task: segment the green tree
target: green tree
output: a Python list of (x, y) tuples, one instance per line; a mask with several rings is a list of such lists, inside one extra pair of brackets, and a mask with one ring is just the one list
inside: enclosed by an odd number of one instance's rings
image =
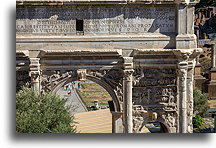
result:
[(65, 104), (67, 100), (63, 99), (60, 98), (60, 97), (53, 94), (49, 93), (42, 95), (40, 95), (31, 89), (29, 88), (23, 88), (23, 89), (16, 93), (16, 131), (19, 133), (72, 133), (76, 132), (76, 129), (74, 123), (74, 117), (70, 114), (69, 109), (69, 107), (66, 107)]
[(193, 98), (194, 96), (194, 111), (197, 111), (200, 116), (203, 117), (208, 114), (207, 113), (207, 112), (209, 108), (208, 100), (208, 96), (205, 92), (205, 94), (201, 94), (203, 93), (199, 90), (197, 89), (194, 89)]
[(193, 125), (195, 128), (202, 129), (205, 127), (203, 123), (204, 121), (204, 120), (200, 115), (196, 115), (193, 119)]

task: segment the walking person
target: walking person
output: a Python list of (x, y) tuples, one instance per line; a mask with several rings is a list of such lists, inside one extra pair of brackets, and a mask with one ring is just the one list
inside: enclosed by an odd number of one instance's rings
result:
[(82, 88), (81, 87), (79, 82), (78, 85), (78, 89)]

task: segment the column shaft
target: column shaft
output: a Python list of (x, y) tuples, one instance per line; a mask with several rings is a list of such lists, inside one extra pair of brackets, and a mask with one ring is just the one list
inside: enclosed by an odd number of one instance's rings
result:
[(187, 132), (189, 133), (193, 133), (193, 122), (192, 124), (193, 116), (193, 88), (194, 72), (195, 60), (193, 60), (189, 68), (188, 67), (187, 78), (187, 126), (188, 124)]
[(212, 44), (211, 47), (211, 68), (215, 68), (216, 65), (215, 64), (216, 61), (215, 56), (215, 44)]
[(178, 69), (179, 73), (179, 132), (182, 133), (187, 133), (187, 65), (186, 67), (184, 66), (185, 67), (180, 67), (180, 69)]
[(125, 127), (125, 133), (132, 133), (133, 131), (132, 114), (132, 74), (128, 74), (130, 75), (127, 75), (125, 79), (123, 81), (123, 90), (124, 106), (124, 111)]

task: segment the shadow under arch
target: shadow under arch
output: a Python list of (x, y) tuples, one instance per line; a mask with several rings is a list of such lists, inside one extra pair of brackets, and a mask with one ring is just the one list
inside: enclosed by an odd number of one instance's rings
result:
[[(114, 111), (116, 112), (120, 112), (121, 110), (119, 101), (112, 87), (104, 81), (98, 78), (87, 74), (86, 76), (86, 80), (87, 79), (96, 83), (103, 87), (109, 94), (112, 98), (114, 105)], [(72, 81), (76, 81), (79, 79), (75, 76), (70, 76), (68, 77), (63, 79), (52, 88), (51, 92), (52, 92), (56, 93), (61, 87), (68, 83)]]
[(175, 132), (171, 130), (171, 129), (167, 124), (162, 118), (159, 118), (155, 121), (158, 122), (159, 122), (161, 126), (161, 131), (164, 133), (171, 133)]
[(158, 122), (159, 122), (161, 127), (161, 132), (164, 133), (172, 133), (169, 127), (165, 122), (166, 121), (160, 120), (155, 121)]
[[(156, 120), (158, 121), (154, 121), (155, 124), (155, 122), (160, 123), (160, 132), (163, 133), (172, 133), (170, 129), (164, 121), (162, 121)], [(145, 122), (144, 125), (150, 122), (149, 120), (149, 122)], [(141, 130), (145, 127), (143, 126)]]

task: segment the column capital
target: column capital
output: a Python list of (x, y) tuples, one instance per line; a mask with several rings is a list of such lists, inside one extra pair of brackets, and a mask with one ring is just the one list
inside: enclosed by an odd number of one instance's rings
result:
[(40, 77), (41, 73), (40, 66), (40, 58), (29, 58), (30, 62), (29, 69), (29, 75), (31, 78), (31, 87), (36, 91), (39, 93), (40, 93)]
[(123, 75), (124, 73), (123, 79), (128, 81), (132, 81), (132, 75), (134, 71), (133, 69), (126, 69), (128, 70), (123, 70)]
[(32, 75), (40, 75), (40, 61), (39, 63), (40, 59), (41, 58), (29, 58), (30, 62), (29, 69), (30, 70), (29, 74), (30, 78)]
[(190, 56), (193, 52), (193, 50), (189, 49), (174, 49), (173, 52), (176, 56), (176, 58), (177, 58), (179, 62), (186, 61), (188, 60)]

